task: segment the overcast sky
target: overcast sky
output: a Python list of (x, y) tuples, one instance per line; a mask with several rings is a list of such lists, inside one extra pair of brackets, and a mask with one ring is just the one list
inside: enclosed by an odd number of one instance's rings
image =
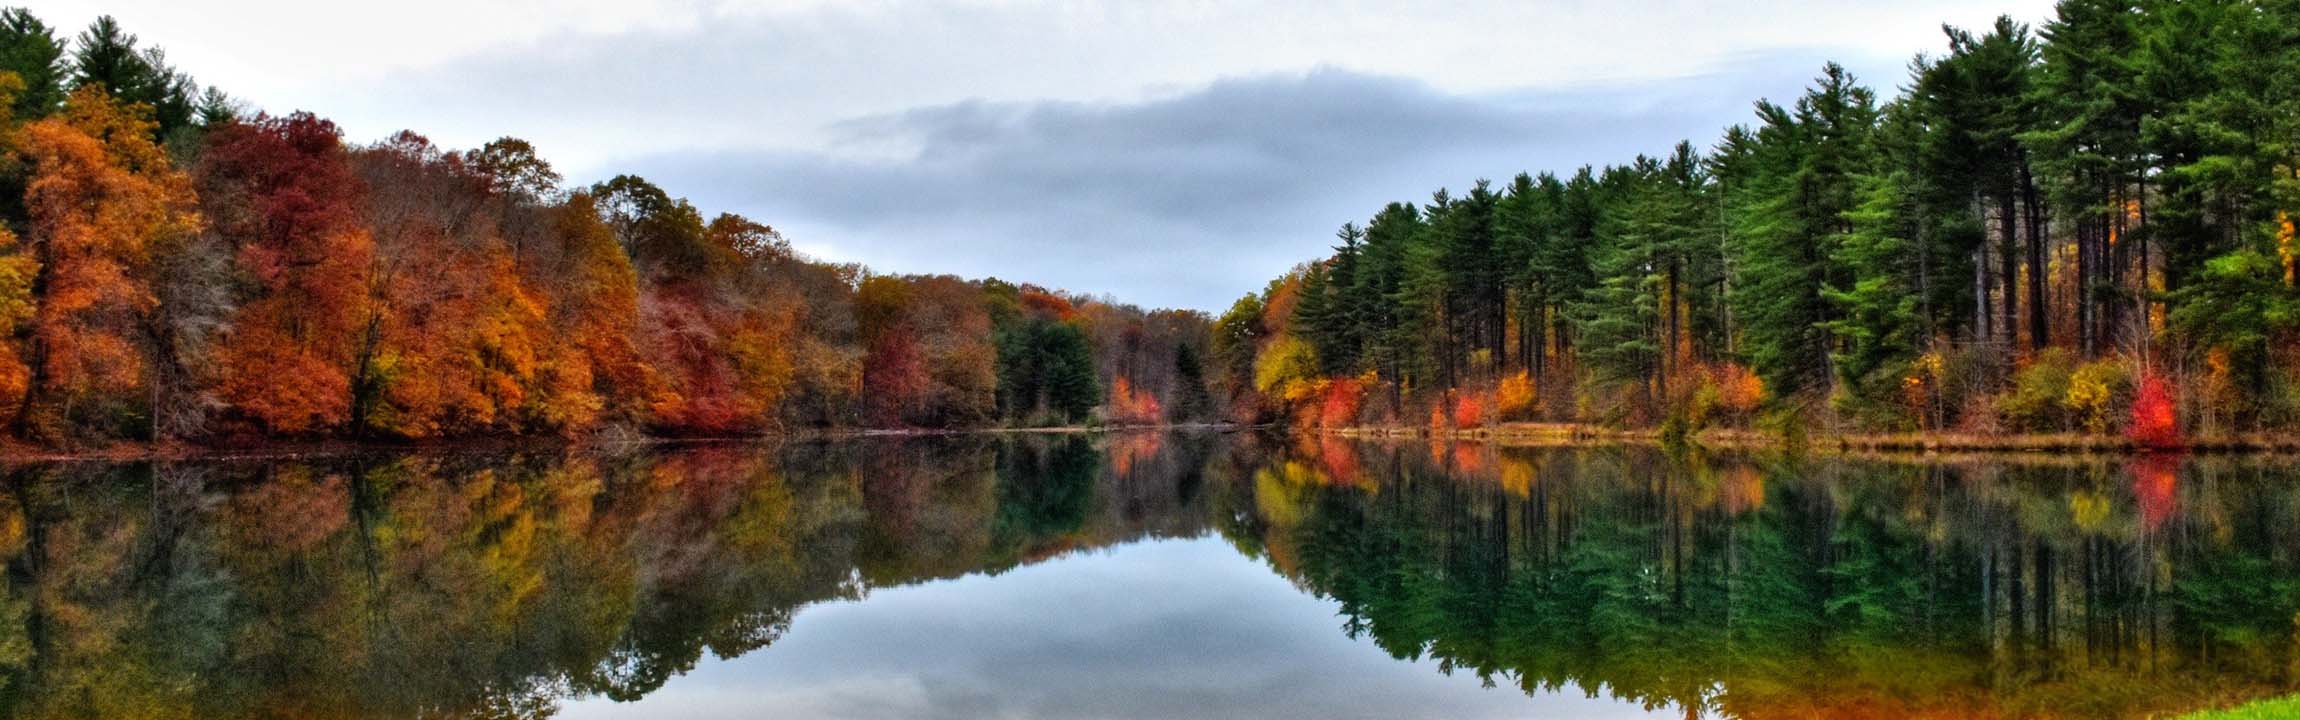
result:
[(1390, 200), (1422, 201), (1437, 187), (1624, 160), (1690, 139), (1705, 147), (1759, 97), (1790, 98), (1832, 58), (1890, 96), (1914, 53), (1941, 48), (1941, 23), (1979, 28), (2001, 13), (2034, 24), (2049, 14), (2049, 0), (1680, 2), (1654, 0), (1392, 3), (1316, 0), (1253, 3), (723, 0), (397, 0), (388, 4), (288, 0), (33, 0), (32, 11), (71, 34), (106, 12), (193, 76), (273, 113), (307, 109), (338, 121), (356, 143), (412, 128), (449, 147), (470, 147), (507, 134), (529, 139), (575, 183), (636, 172), (712, 212), (735, 211), (777, 227), (805, 252), (893, 272), (941, 272), (1024, 280), (1151, 305), (1217, 310), (1295, 263), (1323, 254), (1341, 222), (1362, 220)]

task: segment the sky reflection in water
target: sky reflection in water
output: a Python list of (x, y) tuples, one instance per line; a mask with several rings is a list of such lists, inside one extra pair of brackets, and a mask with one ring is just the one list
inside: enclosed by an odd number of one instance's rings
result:
[(1091, 718), (1258, 717), (1383, 718), (1452, 717), (1647, 717), (1640, 706), (1570, 692), (1529, 697), (1512, 688), (1483, 689), (1474, 675), (1441, 675), (1432, 661), (1402, 662), (1339, 631), (1336, 603), (1305, 594), (1219, 538), (1151, 540), (1063, 557), (991, 577), (979, 576), (875, 592), (859, 603), (835, 602), (806, 608), (775, 646), (737, 659), (707, 663), (634, 705), (594, 699), (567, 705), (564, 718), (674, 717), (692, 720), (760, 717)]

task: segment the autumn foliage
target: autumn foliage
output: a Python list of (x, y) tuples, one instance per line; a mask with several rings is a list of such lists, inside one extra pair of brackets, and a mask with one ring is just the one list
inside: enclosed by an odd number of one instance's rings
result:
[(2147, 448), (2174, 448), (2183, 445), (2182, 435), (2178, 426), (2177, 403), (2170, 385), (2159, 372), (2143, 372), (2133, 396), (2130, 420), (2126, 428), (2127, 436), (2136, 446)]
[(260, 433), (291, 434), (346, 428), (351, 417), (357, 356), (377, 340), (380, 319), (371, 313), (374, 245), (356, 212), (363, 191), (335, 125), (307, 114), (230, 124), (213, 132), (196, 170), (211, 231), (229, 238), (237, 249), (232, 276), (242, 288), (227, 336), (219, 345), (217, 392), (225, 420), (243, 421)]
[(1114, 423), (1132, 425), (1150, 425), (1163, 422), (1164, 412), (1160, 403), (1155, 396), (1136, 387), (1124, 377), (1114, 379), (1108, 398), (1109, 418)]
[(484, 436), (621, 434), (736, 435), (828, 426), (961, 427), (1093, 418), (1138, 425), (1167, 422), (1170, 407), (1194, 419), (1220, 415), (1203, 373), (1209, 318), (1193, 311), (1153, 311), (1035, 286), (943, 276), (883, 275), (799, 255), (772, 226), (730, 213), (711, 215), (637, 175), (570, 189), (530, 143), (511, 137), (459, 152), (405, 130), (372, 143), (348, 142), (339, 126), (313, 113), (245, 115), (221, 100), (190, 114), (156, 116), (153, 107), (91, 83), (47, 106), (4, 102), (24, 85), (0, 71), (0, 106), (34, 109), (36, 117), (0, 118), (0, 363), (0, 405), (12, 437), (47, 444), (132, 439), (237, 442), (287, 438), (429, 439)]
[(1458, 392), (1453, 399), (1451, 414), (1452, 425), (1456, 428), (1470, 428), (1484, 426), (1489, 419), (1488, 410), (1491, 404), (1491, 399), (1481, 392)]
[(1366, 383), (1357, 377), (1334, 378), (1326, 384), (1319, 404), (1318, 423), (1327, 428), (1345, 428), (1357, 424), (1366, 389)]
[(142, 108), (118, 105), (100, 92), (84, 90), (71, 95), (62, 114), (26, 125), (17, 142), (30, 167), (24, 200), (32, 246), (0, 276), (30, 285), (20, 294), (31, 303), (29, 316), (18, 321), (25, 348), (0, 366), (0, 386), (18, 401), (17, 428), (40, 437), (55, 437), (72, 424), (106, 425), (125, 413), (107, 412), (147, 389), (150, 368), (141, 349), (142, 332), (159, 305), (150, 283), (156, 255), (194, 231), (198, 221), (192, 207), (190, 183), (149, 139), (150, 122)]
[(1495, 392), (1494, 411), (1499, 418), (1505, 420), (1517, 420), (1530, 419), (1538, 401), (1536, 384), (1529, 372), (1522, 370), (1502, 379)]

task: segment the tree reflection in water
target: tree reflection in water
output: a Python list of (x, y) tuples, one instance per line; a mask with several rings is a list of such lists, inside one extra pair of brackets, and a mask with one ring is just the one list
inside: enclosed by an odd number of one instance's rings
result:
[(1306, 589), (1341, 603), (1340, 629), (1391, 652), (1530, 691), (1572, 689), (1710, 717), (2135, 716), (2293, 690), (2300, 657), (2300, 475), (2275, 459), (1886, 462), (1731, 456), (1638, 449), (1550, 450), (1286, 440), (1252, 436), (1118, 434), (683, 447), (624, 453), (457, 454), (286, 461), (37, 464), (12, 467), (0, 500), (0, 551), (10, 568), (0, 589), (0, 714), (9, 717), (540, 717), (572, 697), (640, 698), (702, 662), (768, 649), (808, 603), (859, 600), (878, 588), (984, 574), (1132, 540), (1219, 534)]

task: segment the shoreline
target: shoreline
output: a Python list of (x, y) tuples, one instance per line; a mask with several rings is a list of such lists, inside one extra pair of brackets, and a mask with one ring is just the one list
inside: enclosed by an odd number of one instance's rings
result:
[(773, 444), (879, 438), (1081, 434), (1086, 435), (1171, 431), (1235, 432), (1262, 427), (1229, 423), (1182, 423), (1154, 425), (954, 428), (835, 428), (718, 436), (640, 436), (620, 437), (502, 436), (404, 441), (334, 439), (233, 442), (211, 444), (124, 442), (73, 451), (14, 443), (0, 444), (0, 465), (45, 463), (230, 460), (282, 460), (360, 456), (366, 454), (469, 453), (527, 450), (570, 451), (605, 449), (635, 449), (691, 445)]
[[(2156, 453), (2233, 454), (2267, 454), (2300, 453), (2300, 434), (2250, 434), (2194, 438), (2177, 447), (2142, 447), (2121, 436), (2074, 433), (2009, 433), (1992, 435), (1939, 432), (1910, 432), (1902, 433), (1816, 433), (1805, 438), (1804, 450), (1815, 452), (1914, 453), (2035, 453), (2136, 455)], [(1438, 429), (1399, 425), (1320, 429), (1319, 434), (1367, 440), (1438, 439), (1487, 442), (1508, 447), (1562, 447), (1616, 444), (1666, 445), (1659, 429), (1622, 429), (1579, 423), (1538, 423), (1524, 422), (1469, 428)], [(1735, 428), (1709, 428), (1687, 435), (1687, 443), (1719, 449), (1784, 449), (1791, 444), (1778, 434)]]
[[(1659, 429), (1614, 428), (1584, 423), (1514, 422), (1481, 427), (1436, 429), (1422, 426), (1389, 425), (1289, 430), (1282, 425), (1227, 423), (1186, 423), (1153, 425), (948, 428), (832, 428), (722, 436), (506, 436), (406, 441), (321, 440), (229, 442), (212, 444), (123, 442), (101, 447), (63, 450), (14, 443), (0, 444), (0, 464), (329, 458), (379, 454), (504, 452), (529, 450), (572, 451), (711, 445), (800, 443), (879, 438), (1033, 435), (1093, 435), (1150, 432), (1246, 432), (1263, 430), (1368, 441), (1444, 440), (1489, 443), (1499, 447), (1536, 448), (1598, 447), (1619, 445), (1666, 446)], [(1806, 437), (1803, 450), (1810, 453), (1914, 456), (1973, 454), (2124, 456), (2155, 454), (2300, 454), (2300, 434), (2250, 434), (2192, 439), (2180, 447), (2141, 448), (2122, 436), (2075, 433), (2010, 433), (1994, 435), (1908, 432), (1817, 434)], [(1782, 450), (1790, 446), (1779, 434), (1740, 428), (1708, 428), (1687, 436), (1686, 443), (1706, 448), (1736, 450)]]

